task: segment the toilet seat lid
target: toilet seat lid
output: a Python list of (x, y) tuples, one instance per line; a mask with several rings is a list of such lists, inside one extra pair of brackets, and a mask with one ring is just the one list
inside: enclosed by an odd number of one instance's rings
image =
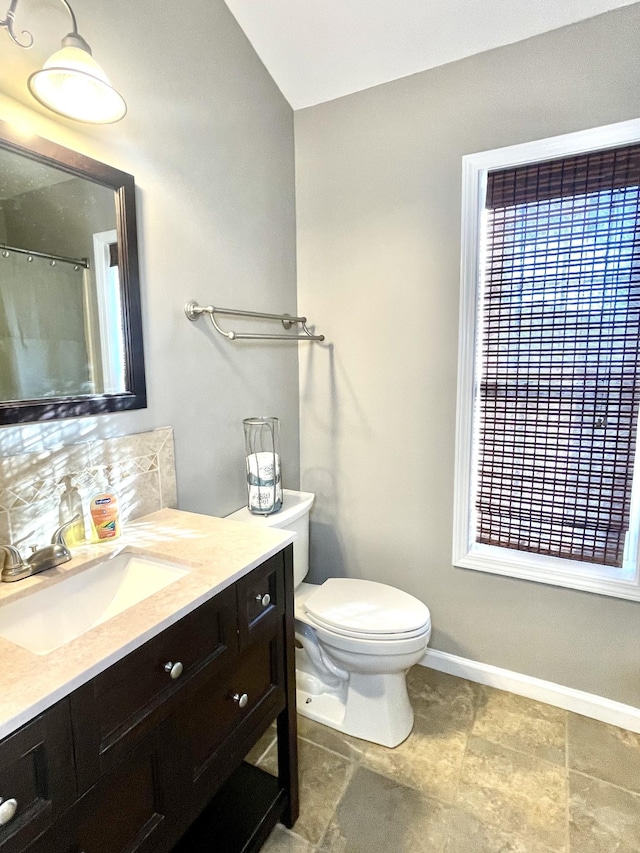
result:
[(355, 632), (360, 636), (379, 636), (416, 633), (431, 623), (429, 609), (415, 597), (388, 585), (366, 580), (343, 578), (331, 578), (326, 581), (304, 601), (304, 608), (311, 618), (321, 624), (339, 631)]

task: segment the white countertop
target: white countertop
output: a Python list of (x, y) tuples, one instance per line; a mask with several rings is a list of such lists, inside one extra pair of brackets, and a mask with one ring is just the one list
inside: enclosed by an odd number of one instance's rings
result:
[(36, 655), (0, 637), (0, 739), (11, 733), (50, 706), (209, 599), (293, 541), (296, 534), (287, 530), (243, 524), (225, 519), (168, 509), (163, 509), (127, 525), (120, 538), (109, 544), (89, 545), (74, 549), (72, 560), (54, 569), (15, 583), (0, 583), (0, 606), (83, 570), (97, 557), (125, 549), (171, 562), (189, 569), (188, 574), (73, 641), (45, 655)]

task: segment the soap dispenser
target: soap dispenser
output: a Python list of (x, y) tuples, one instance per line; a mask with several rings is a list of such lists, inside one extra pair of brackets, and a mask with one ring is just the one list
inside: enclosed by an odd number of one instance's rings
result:
[(91, 498), (89, 502), (89, 509), (92, 526), (92, 541), (96, 543), (119, 537), (121, 530), (118, 500), (117, 496), (110, 486), (102, 469), (99, 477), (100, 483), (98, 490)]
[(65, 525), (73, 519), (78, 517), (69, 528), (65, 532), (64, 537), (67, 547), (72, 548), (83, 544), (85, 540), (85, 534), (83, 518), (84, 515), (82, 499), (78, 490), (73, 484), (71, 475), (64, 478), (65, 488), (60, 497), (59, 506), (59, 522), (60, 526)]

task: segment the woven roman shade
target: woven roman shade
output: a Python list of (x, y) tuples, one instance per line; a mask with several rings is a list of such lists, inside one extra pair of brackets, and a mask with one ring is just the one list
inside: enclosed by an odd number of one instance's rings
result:
[(488, 176), (479, 352), (480, 361), (476, 485), (476, 542), (604, 565), (621, 566), (629, 524), (640, 380), (640, 144), (492, 172)]

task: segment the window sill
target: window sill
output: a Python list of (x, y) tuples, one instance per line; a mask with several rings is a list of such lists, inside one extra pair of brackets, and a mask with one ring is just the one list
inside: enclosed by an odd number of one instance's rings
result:
[(620, 569), (593, 564), (555, 558), (484, 545), (474, 544), (467, 553), (453, 561), (456, 567), (469, 569), (604, 595), (631, 600), (640, 601), (640, 588), (638, 572), (633, 575)]

